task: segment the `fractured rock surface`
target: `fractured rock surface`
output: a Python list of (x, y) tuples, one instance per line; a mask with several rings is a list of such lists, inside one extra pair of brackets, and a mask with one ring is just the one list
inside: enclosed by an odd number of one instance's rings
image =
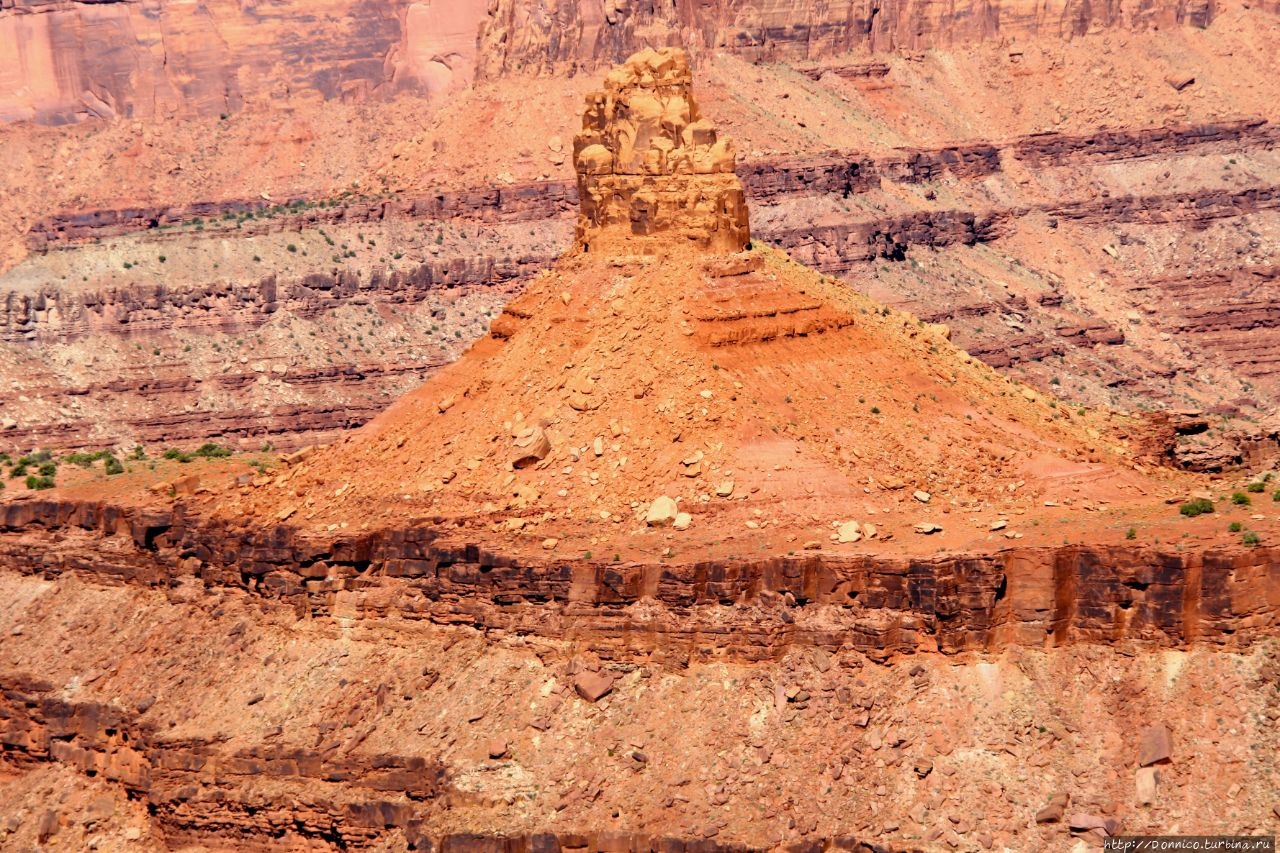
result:
[(692, 93), (692, 75), (687, 54), (681, 50), (669, 48), (639, 52), (606, 76), (603, 90), (588, 94), (582, 129), (573, 142), (581, 205), (576, 242), (585, 251), (600, 251), (602, 242), (630, 237), (682, 238), (713, 252), (734, 252), (745, 248), (750, 239), (744, 190), (734, 171), (736, 153), (732, 140), (719, 137), (713, 124), (702, 116)]

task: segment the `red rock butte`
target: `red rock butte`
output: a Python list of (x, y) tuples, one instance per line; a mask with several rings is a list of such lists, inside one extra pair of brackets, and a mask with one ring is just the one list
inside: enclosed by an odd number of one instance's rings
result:
[(581, 210), (577, 228), (577, 244), (583, 250), (601, 251), (604, 243), (631, 238), (681, 238), (712, 252), (737, 252), (750, 242), (746, 200), (741, 183), (734, 172), (736, 156), (733, 140), (719, 136), (713, 123), (702, 116), (692, 91), (692, 74), (687, 54), (679, 48), (640, 51), (606, 75), (604, 89), (588, 95), (582, 130), (573, 141)]
[(596, 526), (605, 522), (619, 554), (652, 556), (666, 547), (664, 528), (675, 525), (686, 553), (722, 541), (724, 528), (762, 530), (757, 548), (780, 549), (790, 540), (853, 542), (913, 530), (942, 530), (943, 501), (998, 514), (1011, 499), (1074, 483), (1109, 499), (1144, 477), (1130, 468), (1141, 443), (1123, 438), (1130, 421), (1106, 412), (1060, 410), (950, 344), (947, 330), (893, 311), (761, 244), (740, 252), (749, 239), (742, 188), (733, 170), (733, 148), (695, 108), (688, 60), (681, 50), (642, 51), (608, 74), (604, 90), (590, 95), (575, 157), (582, 194), (577, 248), (528, 285), (466, 354), (355, 433), (311, 456), (267, 487), (229, 493), (216, 510), (227, 517), (264, 517), (312, 526), (359, 519), (365, 529), (432, 515), (450, 518), (455, 529), (485, 529), (505, 551), (568, 548), (601, 538)]
[[(976, 226), (973, 218), (921, 212), (888, 223), (824, 227), (809, 212), (876, 205), (861, 189), (919, 187), (926, 202), (971, 169), (985, 205), (1011, 150), (984, 144), (849, 163), (838, 158), (779, 163), (755, 174), (773, 192), (820, 193), (798, 212), (790, 242), (776, 241), (777, 208), (755, 210), (762, 239), (750, 239), (732, 151), (692, 103), (687, 64), (679, 51), (642, 51), (592, 94), (576, 149), (582, 212), (575, 246), (571, 183), (422, 198), (424, 209), (534, 203), (512, 227), (524, 233), (542, 210), (566, 215), (542, 266), (460, 358), (338, 441), (224, 458), (139, 452), (65, 466), (50, 491), (18, 488), (17, 473), (0, 498), (0, 849), (414, 851), (419, 853), (943, 853), (1097, 848), (1109, 835), (1212, 831), (1270, 834), (1280, 791), (1280, 526), (1266, 492), (1280, 472), (1257, 473), (1233, 500), (1223, 483), (1167, 468), (1167, 433), (1150, 434), (1148, 421), (1033, 391), (953, 344), (951, 330), (871, 298), (877, 267), (917, 280), (918, 249)], [(1024, 163), (1068, 156), (1134, 158), (1154, 142), (1224, 153), (1241, 138), (1270, 146), (1277, 137), (1248, 121), (1156, 133), (1024, 137)], [(335, 221), (365, 250), (369, 227), (395, 205), (388, 198), (327, 210), (309, 247), (282, 218), (289, 259), (347, 249)], [(348, 309), (336, 329), (361, 339), (397, 316), (362, 303), (360, 280), (336, 265), (302, 295)], [(746, 3), (604, 4), (632, 33), (652, 34), (651, 15), (689, 12), (689, 20)], [(8, 321), (18, 336), (37, 335), (38, 324), (89, 323), (43, 291)], [(269, 364), (227, 354), (222, 386), (286, 393)], [(73, 215), (40, 239), (86, 239), (151, 214)], [(531, 24), (508, 13), (512, 31), (590, 26), (599, 4), (561, 5)], [(734, 26), (824, 38), (822, 28), (773, 25), (800, 18), (778, 3), (765, 21)], [(889, 8), (854, 31), (875, 34), (890, 19), (934, 39), (928, 19)], [(962, 257), (985, 259), (973, 277), (1014, 270), (1018, 258), (966, 243)], [(105, 325), (138, 297), (127, 292), (83, 297)], [(944, 288), (927, 293), (950, 324), (979, 304)], [(179, 294), (187, 310), (215, 316), (232, 289)], [(1007, 337), (1032, 310), (1022, 291), (1002, 297)], [(1191, 207), (1172, 196), (1160, 209), (1132, 196), (1100, 201), (1143, 214)], [(423, 228), (378, 232), (379, 251), (413, 250), (401, 241)], [(138, 322), (169, 322), (163, 284)], [(1024, 241), (1090, 233), (1056, 220)], [(122, 15), (155, 3), (77, 4)], [(278, 308), (274, 276), (259, 289), (272, 317)], [(421, 286), (453, 280), (448, 257)], [(526, 1), (489, 3), (491, 14), (542, 5)], [(791, 105), (795, 70), (772, 92)], [(1055, 311), (1070, 291), (1037, 291)], [(213, 412), (189, 406), (187, 422), (212, 421)], [(225, 246), (241, 222), (210, 231)], [(1207, 196), (1217, 208), (1234, 208), (1237, 195)], [(1000, 8), (959, 23), (987, 27)], [(322, 386), (343, 369), (306, 374)], [(1136, 250), (1118, 238), (1104, 257)]]

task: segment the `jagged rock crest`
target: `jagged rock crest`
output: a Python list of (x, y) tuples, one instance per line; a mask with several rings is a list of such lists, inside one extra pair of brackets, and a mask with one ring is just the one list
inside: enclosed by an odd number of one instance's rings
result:
[(577, 246), (584, 251), (598, 250), (603, 244), (662, 236), (668, 239), (682, 237), (712, 253), (739, 252), (750, 242), (747, 209), (742, 184), (734, 173), (736, 153), (732, 139), (719, 137), (713, 123), (702, 117), (692, 92), (692, 75), (687, 54), (679, 48), (641, 50), (607, 75), (603, 90), (588, 94), (582, 130), (575, 138), (574, 155), (581, 206), (577, 229)]

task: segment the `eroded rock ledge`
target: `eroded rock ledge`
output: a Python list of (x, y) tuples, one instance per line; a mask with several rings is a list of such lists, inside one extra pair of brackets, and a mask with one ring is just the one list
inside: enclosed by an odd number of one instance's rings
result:
[(0, 563), (16, 571), (52, 577), (75, 571), (106, 581), (160, 586), (191, 576), (208, 584), (240, 588), (318, 616), (398, 616), (493, 631), (582, 640), (604, 659), (655, 661), (677, 666), (715, 657), (746, 661), (773, 659), (792, 646), (855, 650), (877, 660), (919, 651), (988, 652), (1007, 647), (1134, 641), (1167, 648), (1200, 642), (1239, 649), (1275, 632), (1280, 584), (1280, 554), (1273, 548), (1164, 551), (1141, 546), (1069, 545), (917, 558), (817, 554), (668, 564), (612, 563), (601, 560), (517, 560), (477, 545), (446, 541), (432, 524), (358, 535), (306, 535), (292, 527), (246, 528), (204, 519), (179, 502), (171, 509), (137, 509), (92, 502), (50, 499), (8, 503), (0, 514)]
[[(1006, 150), (1019, 161), (1040, 168), (1089, 160), (1122, 160), (1195, 151), (1233, 150), (1237, 147), (1270, 148), (1280, 142), (1280, 128), (1259, 116), (1221, 122), (1119, 130), (1102, 129), (1090, 134), (1038, 133), (1000, 142), (963, 143), (931, 149), (904, 149), (876, 158), (856, 151), (834, 151), (823, 154), (755, 159), (737, 165), (747, 195), (752, 204), (773, 204), (787, 197), (833, 193), (861, 193), (876, 188), (882, 179), (905, 183), (919, 183), (947, 176), (976, 180), (1001, 171), (1000, 152)], [(60, 212), (33, 225), (27, 237), (28, 246), (35, 251), (208, 218), (215, 219), (253, 214), (262, 217), (241, 222), (236, 235), (250, 236), (336, 222), (361, 223), (393, 218), (460, 219), (485, 223), (534, 221), (568, 214), (578, 208), (577, 188), (572, 181), (549, 181), (500, 187), (475, 187), (410, 198), (353, 200), (318, 205), (302, 198), (287, 199), (278, 212), (261, 200), (236, 199), (170, 207), (134, 207)]]

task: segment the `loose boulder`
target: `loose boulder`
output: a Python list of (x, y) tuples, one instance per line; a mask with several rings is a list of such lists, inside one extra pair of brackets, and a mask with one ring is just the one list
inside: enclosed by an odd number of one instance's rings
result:
[(598, 701), (612, 691), (614, 683), (614, 679), (606, 673), (585, 671), (578, 674), (574, 680), (574, 688), (578, 695), (585, 700), (593, 703)]
[(647, 511), (645, 520), (647, 525), (653, 527), (662, 527), (671, 526), (676, 520), (678, 514), (678, 507), (676, 502), (673, 498), (663, 495), (654, 500)]
[(531, 427), (521, 432), (514, 441), (515, 449), (512, 459), (512, 466), (518, 469), (535, 465), (550, 454), (552, 446), (549, 438), (541, 428)]
[(1172, 755), (1171, 735), (1168, 729), (1163, 726), (1151, 726), (1144, 729), (1140, 736), (1138, 755), (1138, 763), (1141, 768), (1160, 763), (1170, 763)]

